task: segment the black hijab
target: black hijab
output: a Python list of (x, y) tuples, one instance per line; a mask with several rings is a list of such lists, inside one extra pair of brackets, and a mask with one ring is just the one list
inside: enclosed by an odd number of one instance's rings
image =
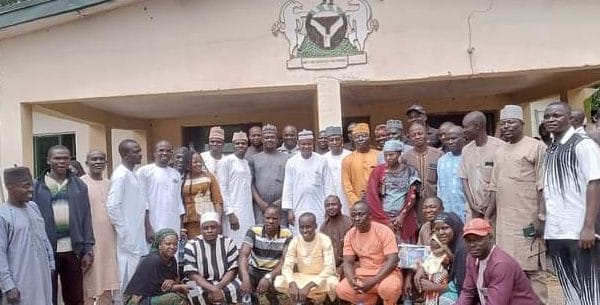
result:
[(452, 212), (445, 212), (438, 214), (434, 220), (434, 223), (439, 221), (443, 222), (452, 228), (453, 232), (453, 238), (448, 246), (454, 256), (449, 272), (450, 274), (449, 281), (455, 280), (460, 295), (460, 293), (465, 276), (467, 251), (462, 238), (464, 224), (458, 215)]

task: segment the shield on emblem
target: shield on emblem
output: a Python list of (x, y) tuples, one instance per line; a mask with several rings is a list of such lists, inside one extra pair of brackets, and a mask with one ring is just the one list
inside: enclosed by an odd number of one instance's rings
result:
[(347, 19), (342, 9), (334, 5), (319, 5), (308, 13), (306, 19), (306, 29), (308, 37), (313, 43), (324, 49), (334, 49), (338, 47), (346, 36), (347, 26)]

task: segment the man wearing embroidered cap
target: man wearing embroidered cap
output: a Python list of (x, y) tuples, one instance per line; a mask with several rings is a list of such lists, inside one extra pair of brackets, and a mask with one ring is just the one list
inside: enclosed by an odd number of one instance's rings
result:
[(36, 204), (31, 201), (33, 190), (32, 177), (28, 168), (24, 167), (16, 167), (4, 169), (4, 181), (8, 194), (8, 201), (0, 206), (0, 288), (4, 298), (5, 304), (52, 305), (52, 290), (51, 273), (55, 268), (55, 263), (53, 250), (44, 228), (44, 220)]
[(352, 152), (343, 148), (343, 135), (341, 127), (336, 127), (330, 126), (326, 128), (326, 134), (330, 150), (330, 151), (323, 155), (326, 161), (327, 166), (332, 175), (335, 192), (339, 199), (342, 207), (342, 214), (349, 215), (349, 206), (347, 197), (342, 184), (342, 160)]
[[(545, 267), (546, 263), (544, 243), (542, 237), (543, 225), (545, 218), (544, 202), (542, 198), (544, 171), (543, 161), (547, 146), (542, 142), (524, 135), (523, 129), (524, 125), (522, 107), (514, 105), (507, 105), (500, 111), (500, 121), (501, 131), (508, 143), (499, 147), (495, 154), (490, 187), (491, 195), (486, 216), (489, 220), (496, 216), (496, 244), (518, 261), (521, 267), (529, 278), (536, 293), (545, 304), (547, 300), (547, 291)], [(522, 232), (528, 227), (536, 230), (527, 235)]]
[(205, 212), (201, 218), (201, 234), (187, 242), (185, 248), (183, 273), (190, 281), (194, 281), (201, 289), (202, 293), (198, 296), (193, 298), (193, 304), (238, 304), (242, 301), (239, 291), (241, 283), (237, 276), (238, 272), (238, 259), (239, 253), (234, 241), (229, 238), (219, 234), (220, 227), (219, 215), (215, 212)]
[(217, 176), (216, 170), (217, 168), (217, 163), (222, 159), (223, 155), (222, 153), (224, 144), (225, 134), (224, 130), (220, 126), (215, 126), (210, 129), (209, 136), (209, 150), (201, 153), (201, 156), (207, 168), (213, 175)]
[(378, 151), (370, 148), (370, 132), (369, 125), (365, 123), (358, 123), (353, 130), (353, 137), (356, 148), (357, 149), (342, 160), (342, 181), (347, 198), (351, 207), (358, 201), (364, 197), (368, 180), (372, 170), (377, 164), (377, 159)]
[(491, 304), (498, 305), (539, 305), (540, 301), (533, 291), (528, 279), (516, 260), (502, 250), (500, 246), (495, 246), (492, 241), (492, 227), (488, 221), (480, 218), (474, 218), (465, 225), (463, 231), (463, 238), (469, 253), (466, 262), (466, 272), (459, 298), (456, 304), (461, 305)]
[(245, 235), (246, 230), (255, 224), (255, 220), (252, 205), (252, 194), (251, 189), (252, 181), (252, 177), (248, 161), (244, 158), (248, 145), (248, 138), (244, 132), (237, 132), (233, 134), (232, 142), (234, 145), (234, 153), (223, 158), (217, 165), (218, 180), (223, 198), (225, 218), (224, 216), (223, 234), (233, 239), (237, 247), (240, 247)]
[[(263, 151), (255, 155), (249, 160), (249, 164), (252, 175), (252, 194), (254, 201), (253, 207), (254, 211), (255, 223), (259, 224), (263, 222), (263, 216), (266, 208), (273, 205), (281, 208), (281, 200), (285, 168), (289, 155), (277, 150), (277, 128), (273, 125), (267, 124), (262, 128), (263, 140)], [(282, 225), (287, 226), (287, 215), (282, 212), (281, 217)]]
[[(385, 123), (387, 133), (387, 137), (386, 141), (393, 140), (397, 140), (403, 143), (403, 151), (407, 151), (413, 147), (407, 144), (408, 140), (404, 137), (403, 124), (401, 120), (391, 119), (386, 121), (386, 125)], [(383, 151), (378, 154), (377, 160), (377, 164), (384, 164), (385, 162)]]
[(427, 125), (427, 114), (423, 106), (418, 104), (412, 104), (407, 110), (406, 114), (408, 118), (409, 127), (415, 123), (418, 123), (426, 127), (427, 137), (427, 144), (432, 147), (437, 148), (441, 148), (441, 143), (438, 136), (439, 130)]
[[(306, 130), (302, 130), (298, 135), (299, 141), (300, 153), (295, 155), (289, 159), (286, 165), (282, 201), (282, 208), (287, 211), (289, 224), (294, 225), (296, 224), (297, 217), (306, 212), (312, 212), (316, 217), (318, 226), (323, 223), (325, 216), (324, 207), (322, 203), (328, 195), (335, 193), (332, 177), (325, 160), (323, 156), (313, 153), (313, 145), (314, 137), (312, 131)], [(296, 226), (293, 227), (296, 234), (298, 231)]]

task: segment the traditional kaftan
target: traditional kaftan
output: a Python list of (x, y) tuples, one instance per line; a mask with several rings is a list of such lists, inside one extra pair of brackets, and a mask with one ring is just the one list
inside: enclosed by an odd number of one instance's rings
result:
[(442, 200), (445, 212), (453, 212), (460, 216), (462, 221), (465, 222), (466, 220), (467, 213), (466, 209), (467, 199), (462, 186), (462, 181), (458, 174), (460, 167), (461, 155), (456, 155), (451, 152), (448, 152), (438, 159), (437, 174), (438, 178), (437, 183), (437, 196)]
[(109, 218), (117, 233), (117, 262), (119, 269), (119, 277), (121, 284), (121, 291), (124, 291), (129, 281), (133, 275), (141, 257), (147, 253), (149, 248), (145, 236), (145, 213), (148, 207), (145, 194), (137, 176), (123, 165), (119, 165), (112, 175), (110, 188), (107, 201), (107, 209)]
[[(276, 151), (272, 152), (263, 151), (253, 156), (249, 162), (250, 169), (252, 173), (253, 185), (260, 198), (271, 205), (275, 203), (281, 207), (281, 202), (283, 186), (284, 175), (286, 163), (290, 156), (288, 154)], [(263, 212), (258, 204), (254, 201), (254, 210), (255, 222), (259, 224), (263, 223)], [(287, 225), (287, 220), (283, 210), (280, 223), (285, 226)]]
[(222, 160), (223, 156), (222, 155), (221, 159), (216, 159), (211, 155), (210, 151), (206, 151), (201, 153), (201, 156), (207, 169), (214, 175), (217, 176), (216, 169), (217, 171), (217, 165), (220, 160)]
[(544, 175), (544, 156), (547, 146), (541, 141), (525, 136), (522, 140), (514, 144), (508, 143), (497, 149), (490, 188), (496, 192), (496, 244), (518, 261), (522, 269), (528, 271), (534, 271), (539, 269), (539, 263), (545, 267), (544, 243), (542, 239), (523, 236), (523, 229), (532, 223), (537, 219), (539, 206), (538, 193), (543, 189)]
[(415, 168), (416, 168), (421, 178), (421, 189), (419, 190), (420, 198), (423, 199), (434, 196), (437, 196), (437, 166), (439, 158), (442, 156), (442, 152), (438, 149), (431, 147), (427, 147), (426, 153), (419, 153), (414, 148), (402, 154), (402, 159)]
[(298, 236), (293, 239), (288, 246), (282, 268), (282, 275), (275, 279), (274, 286), (279, 292), (286, 293), (289, 291), (289, 284), (293, 282), (301, 289), (311, 282), (315, 283), (317, 286), (311, 290), (308, 296), (310, 299), (323, 301), (327, 295), (331, 300), (335, 300), (335, 287), (339, 283), (336, 273), (334, 254), (332, 244), (329, 237), (321, 233), (316, 233), (314, 240), (310, 242), (305, 241), (302, 236)]
[(343, 149), (341, 154), (337, 155), (333, 155), (331, 151), (327, 152), (322, 156), (326, 159), (327, 166), (332, 175), (335, 193), (340, 199), (342, 206), (342, 213), (345, 215), (349, 215), (349, 205), (348, 200), (345, 193), (342, 181), (342, 162), (345, 157), (352, 152), (344, 149)]
[(332, 243), (334, 251), (336, 266), (341, 266), (343, 259), (342, 253), (343, 249), (343, 243), (345, 235), (352, 226), (352, 222), (349, 216), (343, 215), (338, 215), (337, 217), (331, 218), (327, 216), (325, 221), (318, 230), (329, 237)]
[(187, 229), (187, 234), (190, 239), (200, 234), (200, 215), (205, 212), (218, 210), (222, 207), (223, 201), (218, 183), (215, 177), (211, 173), (207, 173), (207, 175), (194, 178), (186, 178), (182, 187), (182, 193), (184, 198), (185, 212), (183, 219), (184, 228)]
[(350, 207), (352, 207), (355, 203), (363, 198), (365, 194), (368, 180), (372, 170), (377, 164), (377, 158), (378, 150), (370, 149), (368, 153), (353, 152), (344, 158), (342, 162), (342, 182)]
[(84, 275), (84, 295), (86, 299), (92, 298), (100, 295), (106, 291), (114, 291), (119, 289), (119, 275), (116, 261), (117, 235), (115, 229), (110, 223), (106, 205), (107, 198), (110, 186), (110, 181), (106, 179), (98, 180), (94, 180), (90, 176), (86, 175), (80, 178), (88, 185), (88, 190), (92, 219), (92, 226), (96, 241), (93, 249), (94, 257), (94, 261), (89, 270)]
[[(222, 159), (218, 165), (218, 180), (222, 193), (224, 209), (223, 232), (224, 235), (234, 240), (235, 244), (239, 249), (248, 229), (255, 225), (255, 221), (252, 202), (251, 184), (252, 182), (252, 177), (247, 159), (241, 159), (233, 154)], [(235, 231), (231, 229), (228, 215), (235, 214), (239, 221), (239, 229)]]
[[(28, 202), (21, 208), (5, 202), (0, 208), (0, 287), (3, 294), (16, 287), (19, 291), (21, 298), (20, 304), (27, 305), (47, 305), (52, 304), (52, 293), (51, 270), (55, 270), (55, 264), (53, 250), (45, 232), (44, 221), (38, 208), (33, 202)], [(5, 296), (2, 300), (2, 304), (9, 304)]]
[[(324, 201), (327, 196), (334, 193), (332, 178), (324, 158), (320, 155), (313, 153), (308, 159), (304, 159), (301, 154), (297, 154), (290, 158), (286, 164), (282, 202), (282, 208), (288, 210), (292, 210), (296, 219), (296, 224), (299, 217), (306, 212), (312, 212), (316, 217), (317, 225), (322, 224), (325, 218)], [(297, 233), (297, 225), (293, 229)]]
[[(487, 196), (489, 189), (489, 185), (491, 181), (491, 175), (494, 165), (494, 156), (496, 151), (500, 146), (506, 144), (502, 140), (489, 136), (485, 145), (479, 146), (473, 141), (466, 145), (463, 149), (462, 154), (461, 167), (459, 171), (460, 178), (467, 180), (469, 188), (465, 192), (471, 194), (475, 204), (481, 211), (487, 207), (483, 205), (487, 202)], [(471, 209), (466, 204), (467, 218), (471, 219)]]
[(155, 231), (166, 228), (170, 228), (176, 232), (179, 232), (181, 228), (180, 216), (184, 214), (185, 212), (180, 191), (181, 187), (181, 176), (177, 170), (169, 167), (160, 167), (155, 164), (148, 164), (138, 169), (136, 173), (147, 197), (150, 224)]

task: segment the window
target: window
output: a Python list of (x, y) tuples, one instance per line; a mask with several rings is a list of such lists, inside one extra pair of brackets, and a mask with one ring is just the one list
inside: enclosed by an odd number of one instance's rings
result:
[(70, 133), (68, 134), (60, 134), (42, 135), (34, 136), (33, 140), (34, 160), (34, 173), (35, 177), (39, 177), (44, 173), (47, 168), (47, 152), (49, 148), (55, 145), (62, 145), (66, 147), (70, 150), (72, 156), (76, 156), (75, 133)]

